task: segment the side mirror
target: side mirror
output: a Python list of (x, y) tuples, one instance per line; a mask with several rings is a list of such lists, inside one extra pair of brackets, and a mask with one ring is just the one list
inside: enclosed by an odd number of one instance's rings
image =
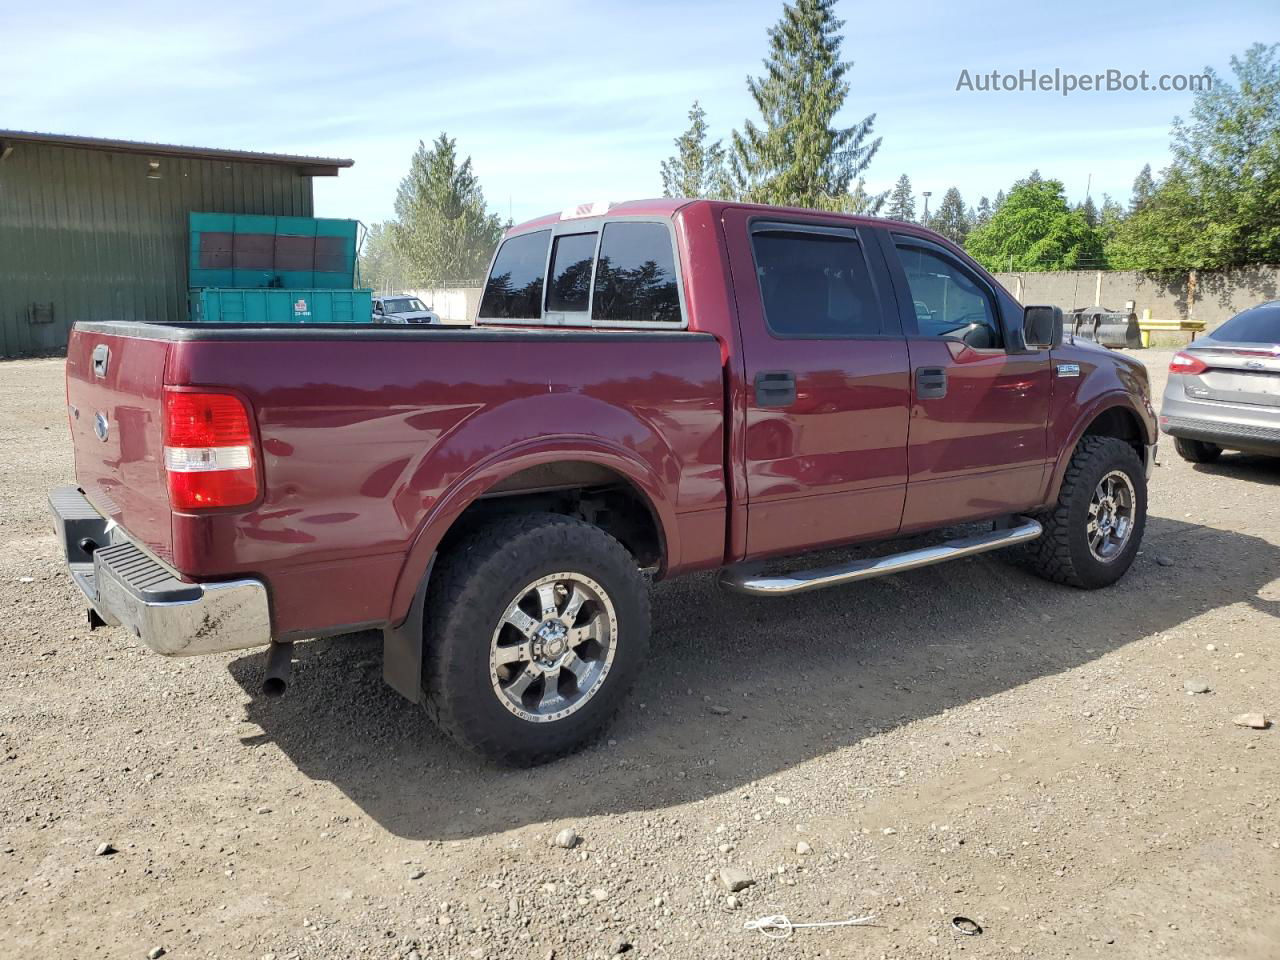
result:
[(1023, 332), (1025, 345), (1029, 348), (1049, 348), (1061, 346), (1063, 336), (1063, 311), (1057, 306), (1026, 306), (1024, 312)]

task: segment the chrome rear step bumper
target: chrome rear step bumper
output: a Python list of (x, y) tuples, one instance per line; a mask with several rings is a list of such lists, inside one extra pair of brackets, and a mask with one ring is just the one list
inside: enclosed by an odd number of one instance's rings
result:
[(264, 583), (253, 579), (196, 583), (182, 580), (179, 574), (132, 542), (120, 527), (99, 514), (78, 488), (66, 485), (50, 491), (49, 505), (72, 579), (84, 594), (101, 624), (126, 627), (152, 650), (166, 656), (187, 656), (223, 652), (264, 645), (271, 641), (269, 601)]
[(778, 575), (759, 575), (758, 568), (746, 567), (728, 568), (721, 573), (719, 580), (721, 586), (734, 592), (750, 595), (775, 597), (795, 594), (916, 569), (1031, 541), (1042, 535), (1042, 526), (1038, 521), (1021, 516), (1015, 526), (1001, 528), (891, 555), (857, 560), (847, 564), (804, 570)]

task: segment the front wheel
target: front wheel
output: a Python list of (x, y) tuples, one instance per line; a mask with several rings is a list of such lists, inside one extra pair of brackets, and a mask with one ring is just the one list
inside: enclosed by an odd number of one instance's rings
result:
[(1137, 553), (1146, 524), (1147, 490), (1144, 469), (1134, 450), (1124, 441), (1109, 437), (1085, 436), (1072, 455), (1055, 507), (1037, 516), (1044, 528), (1043, 536), (1026, 546), (1033, 571), (1047, 579), (1085, 589), (1094, 589), (1111, 585), (1125, 574)]
[(1186, 461), (1203, 464), (1216, 462), (1223, 452), (1223, 448), (1215, 444), (1197, 440), (1178, 437), (1173, 440), (1177, 453)]
[(505, 518), (480, 527), (443, 557), (431, 584), (425, 631), (424, 700), (440, 727), (460, 744), (490, 759), (516, 765), (533, 765), (572, 751), (601, 730), (616, 711), (647, 655), (650, 625), (648, 592), (634, 558), (619, 542), (599, 528), (571, 517), (538, 513)]

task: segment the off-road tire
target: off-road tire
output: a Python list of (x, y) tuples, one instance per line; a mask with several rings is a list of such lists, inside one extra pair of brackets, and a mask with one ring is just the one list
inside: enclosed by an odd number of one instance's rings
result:
[[(1084, 589), (1098, 589), (1115, 583), (1127, 571), (1139, 549), (1145, 527), (1147, 507), (1147, 490), (1143, 466), (1134, 450), (1123, 440), (1100, 436), (1085, 436), (1079, 443), (1071, 458), (1054, 507), (1034, 516), (1044, 527), (1043, 535), (1025, 546), (1024, 555), (1033, 571), (1047, 580)], [(1090, 551), (1087, 531), (1090, 501), (1100, 480), (1113, 470), (1123, 471), (1133, 485), (1135, 504), (1133, 526), (1121, 552), (1109, 561), (1100, 560)]]
[(1207, 442), (1179, 437), (1174, 439), (1175, 449), (1181, 458), (1189, 462), (1205, 464), (1216, 462), (1223, 452), (1223, 447)]
[[(506, 765), (527, 766), (549, 761), (576, 750), (607, 726), (636, 678), (649, 650), (650, 610), (648, 588), (634, 557), (610, 534), (576, 518), (550, 513), (532, 513), (497, 519), (474, 529), (439, 559), (428, 590), (424, 634), (423, 700), (428, 712), (440, 728), (456, 742), (479, 755)], [(506, 607), (527, 583), (560, 571), (574, 571), (590, 577), (604, 589), (617, 614), (616, 648), (610, 668), (598, 690), (574, 714), (540, 723), (522, 719), (505, 707), (490, 683), (490, 642)]]

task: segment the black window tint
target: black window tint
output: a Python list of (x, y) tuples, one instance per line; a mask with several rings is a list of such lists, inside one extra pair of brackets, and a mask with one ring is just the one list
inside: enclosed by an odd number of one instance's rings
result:
[(882, 333), (880, 310), (860, 243), (851, 237), (770, 229), (753, 234), (754, 253), (767, 325), (773, 333), (783, 336), (844, 337), (870, 336)]
[(1280, 304), (1273, 303), (1259, 306), (1245, 311), (1226, 321), (1208, 336), (1212, 339), (1228, 342), (1280, 344)]
[(483, 294), (478, 314), (479, 318), (498, 319), (538, 319), (541, 315), (541, 304), (549, 231), (540, 231), (511, 238), (504, 243), (498, 252)]
[(912, 245), (898, 244), (898, 253), (908, 281), (919, 333), (923, 336), (954, 337), (977, 349), (1000, 348), (1003, 340), (990, 296), (968, 272), (954, 261), (930, 250)]
[(592, 320), (611, 322), (646, 322), (653, 321), (679, 323), (681, 319), (672, 246), (667, 226), (659, 223), (622, 222), (606, 224), (602, 237), (592, 304)]
[(579, 312), (588, 310), (591, 276), (597, 233), (559, 235), (553, 242), (550, 273), (552, 278), (548, 287), (546, 307), (547, 311), (562, 312)]

